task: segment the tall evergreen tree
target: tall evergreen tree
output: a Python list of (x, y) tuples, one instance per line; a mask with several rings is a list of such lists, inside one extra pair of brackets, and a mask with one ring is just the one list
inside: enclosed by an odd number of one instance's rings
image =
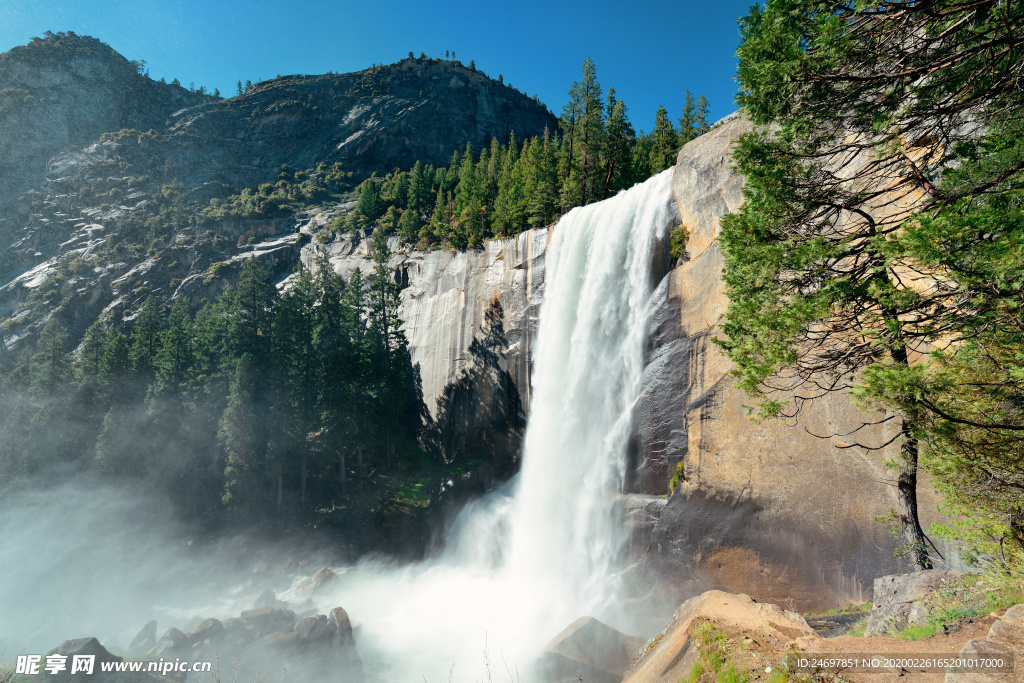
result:
[(656, 113), (655, 126), (651, 136), (652, 144), (650, 155), (650, 167), (652, 173), (658, 173), (674, 165), (679, 146), (675, 130), (666, 109), (660, 105)]

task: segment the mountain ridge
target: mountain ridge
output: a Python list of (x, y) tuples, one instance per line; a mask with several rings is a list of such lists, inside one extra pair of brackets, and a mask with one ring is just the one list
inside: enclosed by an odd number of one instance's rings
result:
[[(420, 161), (442, 165), (469, 143), (478, 149), (494, 139), (538, 135), (557, 126), (557, 120), (540, 102), (457, 62), (419, 57), (347, 74), (284, 76), (257, 83), (232, 98), (219, 98), (147, 78), (143, 62), (131, 62), (97, 39), (60, 32), (0, 55), (0, 126), (12, 132), (0, 145), (0, 207), (6, 207), (0, 225), (0, 301), (6, 356), (56, 314), (75, 343), (96, 318), (118, 326), (156, 289), (169, 301), (180, 281), (238, 256), (246, 240), (291, 235), (298, 240), (296, 215), (211, 219), (202, 210), (243, 190), (287, 188), (295, 194), (297, 205), (331, 207), (360, 180)], [(299, 261), (295, 244), (277, 244), (272, 269), (285, 273)]]

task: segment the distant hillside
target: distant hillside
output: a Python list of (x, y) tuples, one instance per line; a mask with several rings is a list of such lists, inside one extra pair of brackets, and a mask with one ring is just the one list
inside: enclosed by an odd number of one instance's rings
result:
[(162, 128), (170, 113), (213, 99), (179, 86), (156, 82), (141, 74), (143, 64), (131, 62), (107, 45), (94, 38), (63, 33), (33, 40), (28, 46), (20, 46), (0, 55), (0, 168), (0, 206), (8, 204), (26, 189), (38, 185), (43, 179), (48, 159), (69, 146), (80, 146), (95, 141), (102, 133), (127, 128), (141, 129)]
[(203, 211), (246, 188), (271, 187), (295, 196), (294, 206), (336, 206), (361, 179), (420, 161), (446, 165), (453, 152), (471, 143), (478, 149), (494, 138), (504, 141), (514, 131), (519, 138), (556, 130), (557, 121), (540, 102), (457, 62), (414, 57), (352, 74), (282, 77), (252, 85), (245, 93), (225, 100), (147, 78), (143, 64), (130, 62), (101, 41), (68, 33), (48, 36), (0, 55), (0, 265), (0, 307), (6, 351), (14, 351), (53, 315), (63, 320), (75, 344), (88, 325), (102, 315), (115, 327), (128, 319), (150, 293), (167, 301), (183, 281), (208, 272), (211, 296), (232, 270), (217, 265), (253, 249), (239, 239), (292, 235), (266, 255), (266, 266), (277, 275), (287, 274), (298, 260), (295, 212), (269, 216), (211, 216)]

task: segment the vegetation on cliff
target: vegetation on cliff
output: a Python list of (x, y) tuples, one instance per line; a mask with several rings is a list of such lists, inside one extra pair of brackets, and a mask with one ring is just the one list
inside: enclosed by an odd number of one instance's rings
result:
[[(1009, 572), (1021, 572), (1024, 561), (1024, 325), (1024, 249), (1024, 96), (1018, 85), (1024, 69), (1024, 6), (995, 0), (861, 3), (832, 0), (773, 0), (742, 19), (739, 56), (740, 106), (757, 126), (737, 144), (733, 163), (747, 178), (744, 209), (722, 221), (729, 303), (723, 346), (735, 363), (742, 388), (763, 398), (759, 415), (772, 416), (823, 392), (852, 388), (864, 404), (885, 409), (898, 425), (892, 439), (901, 443), (896, 521), (916, 566), (932, 566), (928, 543), (917, 520), (916, 492), (918, 456), (945, 497), (947, 511), (961, 521), (947, 531), (963, 543), (969, 557)], [(878, 448), (845, 434), (836, 436), (859, 447)], [(777, 390), (794, 391), (794, 404), (779, 398)]]
[(398, 288), (387, 265), (386, 241), (374, 240), (375, 274), (365, 279), (357, 269), (347, 282), (323, 264), (313, 273), (303, 270), (286, 294), (265, 283), (257, 259), (246, 260), (238, 284), (195, 312), (183, 296), (168, 307), (147, 298), (127, 336), (99, 321), (89, 328), (77, 354), (71, 352), (63, 326), (53, 319), (17, 364), (2, 376), (3, 418), (0, 427), (0, 485), (40, 473), (62, 474), (75, 469), (125, 483), (145, 484), (165, 491), (185, 518), (212, 524), (224, 519), (221, 503), (237, 523), (319, 523), (354, 530), (384, 522), (397, 505), (424, 505), (437, 473), (419, 440), (427, 423), (398, 315)]
[(664, 107), (659, 107), (651, 134), (636, 133), (629, 120), (626, 106), (611, 87), (605, 96), (592, 59), (583, 63), (581, 81), (573, 83), (557, 129), (525, 139), (520, 146), (513, 131), (505, 145), (495, 138), (477, 153), (469, 143), (462, 152), (455, 150), (447, 167), (417, 162), (411, 169), (369, 179), (360, 184), (358, 205), (338, 228), (345, 231), (374, 226), (422, 249), (437, 248), (459, 249), (476, 246), (489, 237), (504, 238), (534, 227), (549, 225), (571, 209), (604, 199), (673, 165), (680, 145), (709, 130), (707, 100), (702, 96), (696, 98), (688, 91), (677, 130)]

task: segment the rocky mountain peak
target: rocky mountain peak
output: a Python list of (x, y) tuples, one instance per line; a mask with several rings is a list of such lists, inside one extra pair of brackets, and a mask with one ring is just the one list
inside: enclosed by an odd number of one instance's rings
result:
[(176, 110), (195, 105), (213, 98), (178, 86), (154, 81), (145, 75), (143, 62), (132, 62), (98, 39), (69, 33), (49, 34), (0, 55), (0, 131), (0, 175), (4, 186), (0, 191), (0, 206), (8, 205), (23, 192), (42, 183), (48, 159), (67, 147), (87, 145), (105, 132), (129, 128), (141, 129), (162, 128), (167, 117)]
[(212, 218), (203, 212), (241, 194), (331, 173), (349, 188), (375, 172), (380, 175), (421, 162), (444, 165), (469, 143), (478, 150), (495, 138), (505, 143), (514, 132), (518, 139), (556, 130), (557, 120), (539, 101), (458, 62), (420, 57), (345, 74), (283, 76), (247, 86), (241, 94), (223, 99), (148, 78), (143, 62), (131, 62), (98, 39), (58, 32), (0, 55), (0, 180), (0, 308), (0, 315), (8, 316), (6, 346), (12, 352), (54, 315), (68, 328), (73, 344), (99, 316), (112, 323), (131, 319), (132, 311), (151, 293), (165, 300), (177, 294), (183, 282), (210, 281), (213, 295), (221, 279), (212, 266), (234, 260), (250, 239), (272, 238), (270, 271), (287, 274), (298, 258), (295, 232), (302, 219), (284, 214)]

